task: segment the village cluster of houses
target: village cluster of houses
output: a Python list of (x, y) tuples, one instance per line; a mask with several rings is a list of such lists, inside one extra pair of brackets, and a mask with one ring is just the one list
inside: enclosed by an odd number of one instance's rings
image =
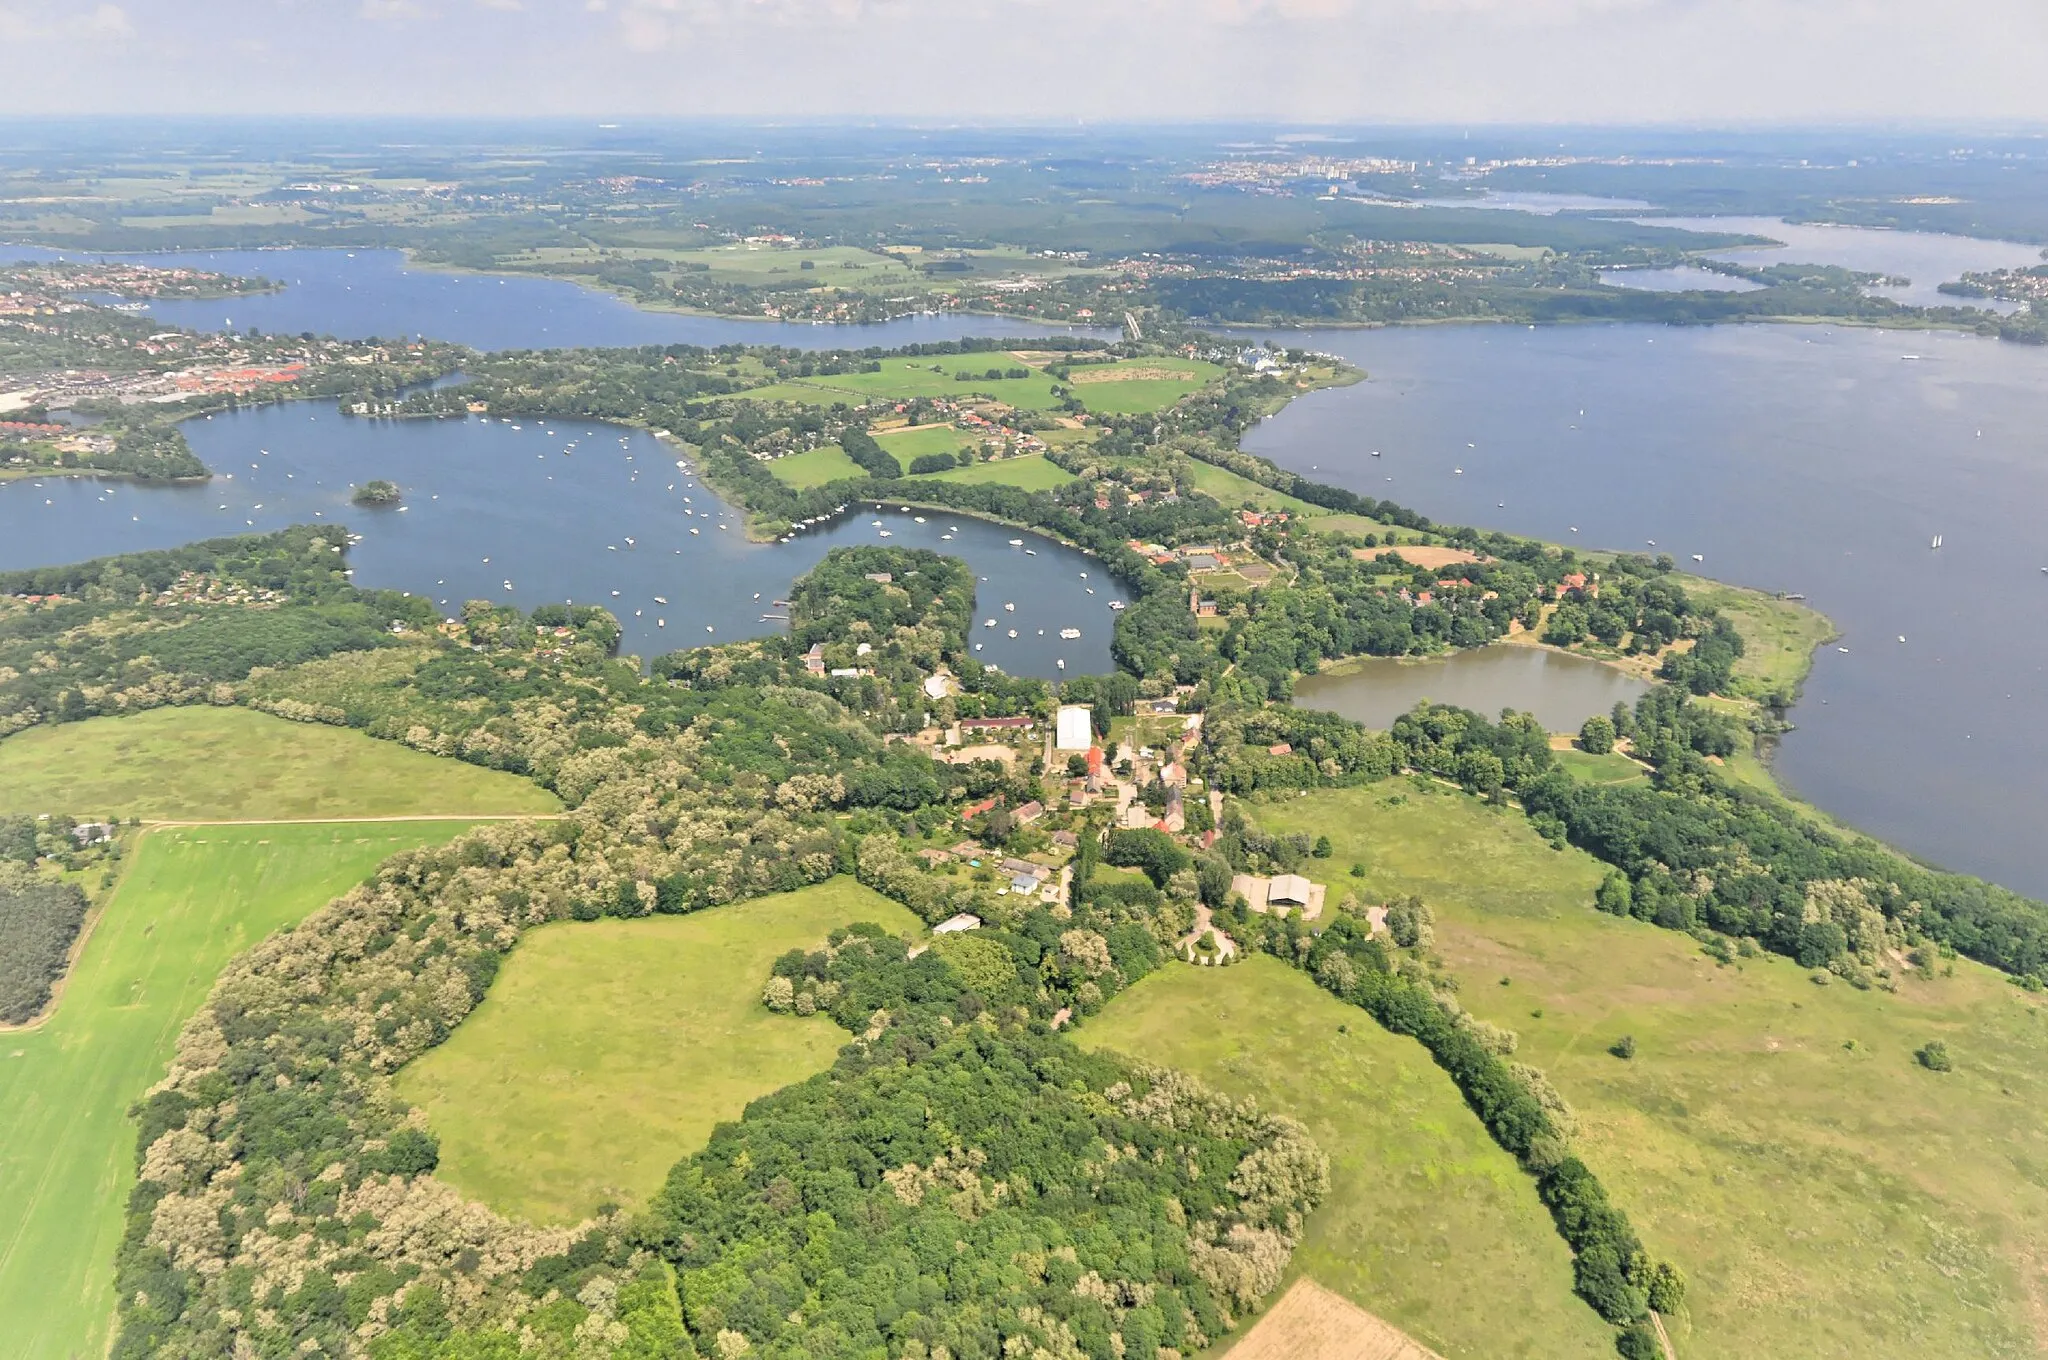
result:
[[(997, 871), (1003, 885), (997, 889), (998, 894), (1038, 899), (1049, 904), (1059, 902), (1062, 888), (1061, 876), (1052, 867), (1015, 857), (997, 857), (975, 841), (963, 841), (947, 849), (924, 849), (917, 854), (929, 866), (935, 868), (948, 863), (959, 862), (971, 868), (989, 867)], [(1054, 841), (1070, 850), (1077, 847), (1077, 839), (1071, 832), (1061, 831), (1054, 834)]]
[(288, 596), (283, 592), (266, 588), (254, 588), (201, 573), (185, 571), (170, 586), (156, 595), (152, 603), (159, 607), (201, 604), (226, 604), (274, 606), (287, 602)]

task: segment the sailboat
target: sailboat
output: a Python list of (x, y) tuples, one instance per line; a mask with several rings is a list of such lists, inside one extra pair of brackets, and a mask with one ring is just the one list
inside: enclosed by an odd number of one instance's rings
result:
[(1939, 534), (1935, 534), (1930, 543), (1930, 550), (1939, 550), (1943, 545), (1943, 536)]

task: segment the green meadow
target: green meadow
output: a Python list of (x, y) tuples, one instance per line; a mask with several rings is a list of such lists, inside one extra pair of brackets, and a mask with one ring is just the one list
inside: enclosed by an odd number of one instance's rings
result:
[(769, 470), (781, 481), (798, 490), (805, 490), (837, 481), (866, 478), (869, 474), (857, 464), (835, 443), (798, 453), (786, 455), (768, 463)]
[(202, 1004), (220, 967), (266, 935), (291, 924), (359, 881), (392, 853), (447, 840), (469, 823), (427, 822), (172, 828), (149, 831), (133, 843), (126, 873), (91, 925), (89, 937), (50, 1017), (38, 1027), (0, 1032), (0, 1306), (0, 1349), (12, 1360), (94, 1360), (105, 1352), (113, 1309), (113, 1265), (135, 1161), (134, 1127), (126, 1111), (163, 1073), (182, 1023)]
[(1222, 367), (1202, 361), (1174, 358), (1149, 358), (1120, 361), (1114, 364), (1075, 366), (1070, 388), (1088, 410), (1110, 414), (1135, 414), (1160, 410), (1197, 391), (1224, 374)]
[(1774, 689), (1796, 692), (1811, 668), (1814, 651), (1837, 635), (1830, 619), (1798, 601), (1790, 601), (1704, 578), (1682, 575), (1677, 578), (1695, 604), (1717, 608), (1735, 624), (1747, 644), (1744, 656), (1737, 661), (1733, 673), (1748, 684), (1745, 694)]
[(1074, 480), (1073, 475), (1050, 461), (1043, 454), (1028, 454), (992, 461), (978, 462), (933, 475), (932, 480), (972, 484), (997, 484), (1014, 486), (1026, 490), (1052, 490)]
[(529, 933), (509, 958), (484, 1001), (448, 1040), (398, 1073), (398, 1092), (425, 1109), (441, 1144), (440, 1176), (501, 1212), (543, 1222), (574, 1222), (611, 1203), (645, 1203), (677, 1161), (702, 1146), (717, 1123), (738, 1118), (748, 1102), (828, 1067), (848, 1036), (823, 1015), (801, 1018), (772, 1014), (759, 1001), (774, 959), (791, 948), (819, 945), (833, 928), (868, 920), (904, 935), (923, 931), (909, 911), (844, 877), (802, 890), (684, 916), (553, 924)]
[(948, 425), (926, 425), (918, 427), (875, 433), (876, 441), (902, 463), (906, 469), (915, 458), (934, 453), (957, 453), (961, 448), (978, 444), (979, 435)]
[(1174, 963), (1121, 994), (1076, 1034), (1079, 1043), (1190, 1071), (1212, 1086), (1303, 1121), (1332, 1160), (1331, 1194), (1311, 1218), (1288, 1277), (1305, 1275), (1394, 1324), (1450, 1360), (1612, 1356), (1612, 1331), (1571, 1293), (1571, 1259), (1525, 1173), (1497, 1146), (1420, 1044), (1384, 1031), (1362, 1012), (1331, 997), (1300, 972), (1266, 956), (1254, 956), (1234, 968), (1202, 970)]
[[(991, 366), (1007, 371), (1023, 366), (1014, 357), (1000, 352), (948, 356), (882, 359), (879, 372), (828, 375), (793, 379), (740, 394), (752, 400), (789, 400), (825, 405), (841, 402), (856, 404), (880, 398), (906, 399), (919, 397), (961, 399), (987, 398), (1021, 409), (1049, 410), (1057, 405), (1050, 379), (1042, 372), (1031, 368), (1029, 377), (988, 379), (984, 375)], [(962, 371), (975, 375), (964, 382), (955, 376)]]
[(224, 821), (421, 815), (549, 813), (560, 809), (553, 795), (524, 778), (430, 755), (342, 727), (292, 722), (247, 709), (203, 706), (160, 709), (145, 713), (34, 728), (0, 742), (0, 813), (60, 813), (154, 820)]
[(1221, 467), (1191, 459), (1188, 463), (1188, 469), (1196, 488), (1229, 508), (1236, 509), (1248, 503), (1263, 510), (1282, 510), (1297, 514), (1319, 514), (1318, 508)]
[(1617, 751), (1596, 755), (1576, 749), (1554, 751), (1554, 755), (1562, 768), (1574, 777), (1588, 783), (1603, 785), (1632, 785), (1650, 783), (1649, 775), (1642, 765)]
[(505, 264), (549, 273), (608, 259), (645, 259), (658, 270), (670, 265), (683, 277), (754, 286), (796, 280), (819, 287), (887, 288), (925, 288), (923, 275), (896, 258), (856, 247), (795, 248), (776, 244), (739, 242), (695, 248), (660, 244), (663, 232), (624, 232), (622, 240), (646, 239), (649, 244), (598, 248), (548, 246), (506, 255)]
[[(1543, 1068), (1579, 1113), (1579, 1147), (1656, 1255), (1677, 1261), (1692, 1283), (1676, 1340), (1685, 1357), (2021, 1357), (2048, 1349), (2040, 1271), (2048, 1240), (2048, 1006), (1986, 969), (1961, 961), (1931, 978), (1905, 978), (1897, 995), (1817, 982), (1787, 960), (1759, 956), (1719, 965), (1688, 936), (1596, 912), (1589, 904), (1603, 867), (1581, 852), (1552, 850), (1513, 812), (1416, 780), (1393, 780), (1254, 808), (1264, 829), (1330, 836), (1333, 858), (1311, 861), (1310, 876), (1371, 902), (1415, 892), (1436, 909), (1436, 947), (1471, 1012), (1520, 1033), (1519, 1059)], [(1956, 1070), (1934, 1074), (1915, 1063), (1913, 1050), (1936, 1037), (1948, 1044)], [(1625, 1061), (1607, 1051), (1623, 1035), (1636, 1039), (1636, 1057)]]

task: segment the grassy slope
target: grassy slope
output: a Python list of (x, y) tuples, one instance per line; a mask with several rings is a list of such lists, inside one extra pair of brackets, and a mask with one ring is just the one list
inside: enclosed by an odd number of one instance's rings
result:
[(1285, 511), (1295, 516), (1298, 526), (1305, 531), (1359, 535), (1385, 532), (1388, 526), (1363, 516), (1334, 513), (1250, 480), (1226, 469), (1190, 459), (1189, 468), (1197, 488), (1234, 511), (1247, 503), (1264, 510)]
[(1256, 957), (1224, 971), (1172, 965), (1119, 997), (1077, 1034), (1079, 1042), (1182, 1068), (1235, 1096), (1252, 1096), (1266, 1109), (1289, 1113), (1306, 1123), (1332, 1160), (1332, 1195), (1312, 1218), (1292, 1272), (1307, 1275), (1402, 1328), (1447, 1357), (1597, 1357), (1611, 1355), (1611, 1333), (1571, 1292), (1571, 1261), (1526, 1175), (1496, 1146), (1419, 1044), (1391, 1035), (1275, 959)]
[[(1985, 969), (1959, 963), (1954, 977), (1906, 983), (1900, 996), (1815, 985), (1788, 961), (1759, 959), (1719, 968), (1686, 937), (1588, 909), (1601, 866), (1577, 852), (1552, 852), (1515, 816), (1462, 796), (1401, 781), (1293, 800), (1260, 810), (1265, 827), (1331, 835), (1336, 856), (1312, 863), (1314, 877), (1375, 896), (1417, 892), (1438, 909), (1437, 943), (1472, 1011), (1522, 1034), (1520, 1057), (1545, 1069), (1581, 1115), (1580, 1147), (1657, 1253), (1678, 1261), (1692, 1278), (1687, 1357), (2035, 1356), (2048, 1338), (2048, 1123), (2048, 1012)], [(1915, 1066), (1911, 1050), (1935, 1036), (1950, 1044), (1958, 1070), (1938, 1076)], [(1623, 1033), (1638, 1039), (1639, 1056), (1625, 1064), (1605, 1051)], [(1352, 861), (1367, 866), (1363, 882), (1345, 876)]]
[(803, 490), (840, 480), (863, 478), (869, 475), (835, 443), (773, 460), (767, 466), (777, 478), (795, 489)]
[(815, 945), (837, 926), (865, 919), (906, 934), (923, 928), (905, 909), (844, 878), (808, 889), (684, 917), (554, 925), (530, 934), (512, 955), (484, 1002), (450, 1040), (400, 1072), (397, 1089), (427, 1110), (442, 1144), (442, 1176), (501, 1211), (544, 1221), (571, 1221), (604, 1203), (645, 1201), (675, 1162), (703, 1144), (717, 1122), (737, 1118), (748, 1102), (827, 1067), (847, 1036), (828, 1019), (774, 1016), (758, 1000), (774, 958), (790, 948)]
[(251, 820), (357, 816), (550, 812), (560, 806), (550, 793), (516, 776), (429, 755), (344, 728), (296, 723), (240, 708), (190, 707), (37, 728), (0, 742), (0, 812), (44, 812), (186, 820)]
[(1317, 512), (1316, 507), (1220, 467), (1190, 459), (1189, 470), (1197, 488), (1233, 510), (1248, 502), (1263, 509), (1287, 511), (1298, 514)]
[(221, 965), (268, 933), (295, 921), (359, 880), (392, 853), (450, 838), (463, 822), (165, 829), (141, 837), (126, 875), (102, 913), (52, 1018), (37, 1030), (0, 1032), (0, 1263), (0, 1345), (10, 1360), (78, 1360), (103, 1353), (113, 1309), (112, 1268), (133, 1168), (133, 1128), (125, 1110), (161, 1075), (182, 1022), (200, 1005)]

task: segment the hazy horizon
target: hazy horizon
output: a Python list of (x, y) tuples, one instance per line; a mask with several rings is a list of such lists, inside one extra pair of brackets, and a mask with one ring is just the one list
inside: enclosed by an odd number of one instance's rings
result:
[(1894, 0), (1386, 0), (1103, 0), (1082, 9), (1036, 0), (341, 0), (213, 0), (201, 8), (165, 0), (0, 0), (0, 37), (16, 60), (0, 99), (0, 115), (342, 116), (936, 121), (956, 125), (1231, 123), (1458, 125), (1777, 126), (2048, 124), (2048, 7), (2031, 0), (1960, 0), (1941, 6)]

